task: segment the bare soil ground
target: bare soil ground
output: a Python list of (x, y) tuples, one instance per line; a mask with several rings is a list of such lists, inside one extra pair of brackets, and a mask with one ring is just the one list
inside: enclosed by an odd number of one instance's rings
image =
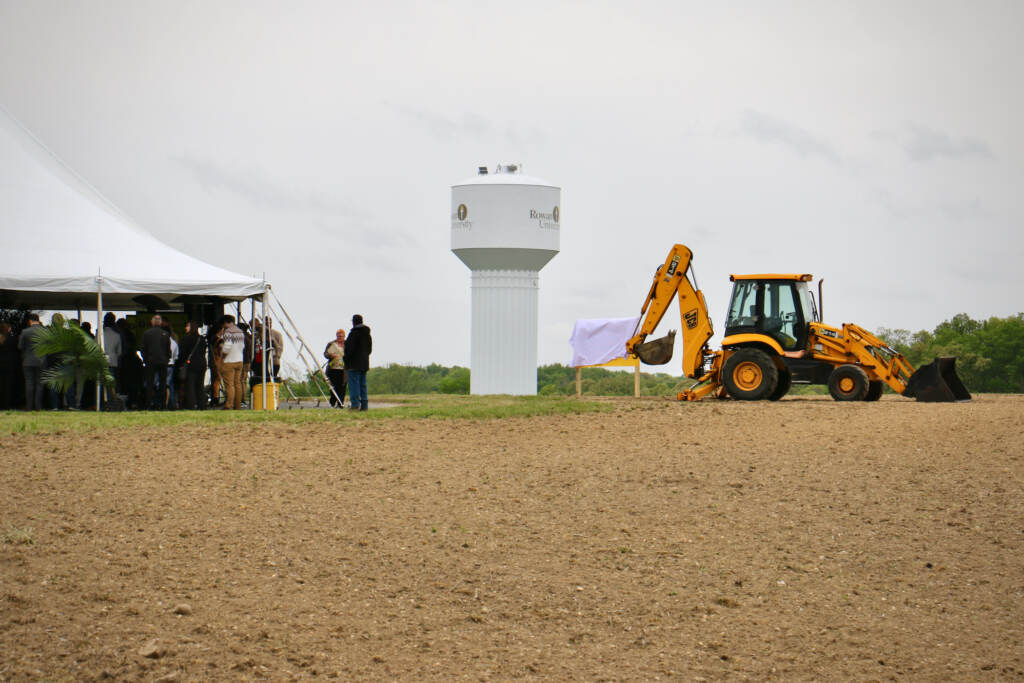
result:
[(334, 677), (343, 679), (818, 680), (1003, 680), (1024, 678), (1024, 397), (979, 397), (970, 404), (921, 404), (898, 398), (854, 405), (797, 396), (773, 404), (616, 399), (613, 413), (503, 420), (367, 420), (296, 427), (281, 423), (0, 437), (0, 664), (2, 680), (214, 680)]

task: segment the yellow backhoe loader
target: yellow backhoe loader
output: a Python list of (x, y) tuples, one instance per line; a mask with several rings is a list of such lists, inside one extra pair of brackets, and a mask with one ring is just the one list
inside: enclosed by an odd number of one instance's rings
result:
[(955, 372), (955, 358), (942, 357), (915, 371), (906, 358), (867, 330), (848, 322), (839, 328), (823, 324), (809, 284), (813, 279), (810, 274), (773, 274), (731, 275), (734, 284), (721, 350), (709, 351), (708, 343), (714, 333), (703, 294), (692, 275), (692, 251), (677, 243), (657, 271), (640, 313), (644, 316), (625, 348), (649, 365), (665, 364), (672, 358), (675, 332), (651, 342), (644, 341), (657, 328), (674, 296), (678, 298), (682, 329), (684, 375), (698, 381), (691, 389), (677, 395), (680, 400), (698, 400), (709, 395), (745, 400), (778, 400), (786, 394), (793, 383), (825, 384), (836, 401), (874, 401), (880, 398), (885, 384), (900, 395), (930, 402), (966, 401), (972, 399)]

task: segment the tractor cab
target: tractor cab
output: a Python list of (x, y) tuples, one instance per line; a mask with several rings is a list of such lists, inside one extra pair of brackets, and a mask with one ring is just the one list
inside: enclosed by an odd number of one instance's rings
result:
[(755, 274), (751, 275), (731, 275), (730, 279), (735, 283), (725, 325), (725, 338), (737, 335), (763, 335), (775, 340), (785, 352), (795, 352), (806, 348), (809, 328), (807, 323), (820, 321), (817, 306), (808, 284), (813, 279), (811, 274)]

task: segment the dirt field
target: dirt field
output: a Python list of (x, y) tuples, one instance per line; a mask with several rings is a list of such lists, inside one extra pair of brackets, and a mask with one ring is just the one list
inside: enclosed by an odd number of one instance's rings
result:
[(280, 424), (123, 431), (103, 434), (3, 435), (0, 469), (0, 680), (188, 680), (329, 677), (344, 679), (816, 680), (1003, 680), (1024, 678), (1024, 397), (980, 397), (970, 404), (920, 404), (895, 397), (856, 405), (794, 396), (774, 404), (617, 399), (615, 413), (484, 421), (358, 421), (297, 427)]

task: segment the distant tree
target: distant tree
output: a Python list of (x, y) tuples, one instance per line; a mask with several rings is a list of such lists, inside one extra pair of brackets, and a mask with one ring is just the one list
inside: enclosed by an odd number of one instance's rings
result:
[[(368, 385), (374, 393), (389, 394), (413, 394), (434, 393), (438, 391), (441, 375), (439, 371), (434, 374), (429, 373), (427, 368), (394, 363), (384, 366), (371, 368), (367, 377)], [(434, 366), (440, 370), (442, 366)]]
[(931, 362), (938, 356), (951, 356), (956, 358), (957, 373), (969, 391), (984, 393), (1024, 392), (1024, 314), (1002, 318), (994, 317), (984, 321), (975, 320), (962, 313), (938, 325), (932, 332), (922, 331), (911, 333), (906, 330), (880, 329), (879, 336), (905, 356), (915, 368)]
[(556, 385), (552, 383), (549, 383), (538, 389), (538, 395), (545, 396), (549, 396), (562, 394), (563, 392), (560, 391)]
[(471, 377), (469, 368), (453, 367), (442, 378), (439, 383), (439, 389), (440, 393), (449, 394), (469, 394)]

